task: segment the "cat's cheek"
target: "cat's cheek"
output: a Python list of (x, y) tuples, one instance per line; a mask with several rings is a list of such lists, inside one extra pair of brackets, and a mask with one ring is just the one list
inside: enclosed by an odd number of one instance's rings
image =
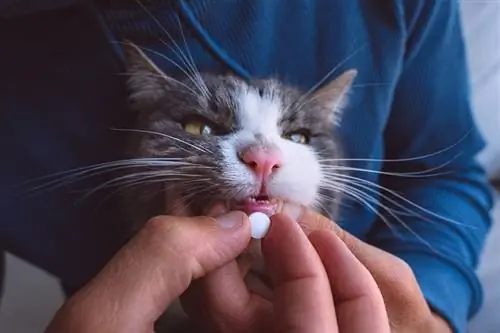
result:
[(304, 205), (312, 205), (317, 199), (319, 188), (322, 178), (321, 168), (317, 157), (309, 147), (289, 142), (283, 140), (280, 145), (284, 158), (284, 162), (282, 166), (271, 183), (269, 188), (273, 195), (285, 198)]

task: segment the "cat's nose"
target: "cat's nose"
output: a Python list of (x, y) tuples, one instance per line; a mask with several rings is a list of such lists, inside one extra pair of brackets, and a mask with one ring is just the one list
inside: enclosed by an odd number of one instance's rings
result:
[(239, 155), (242, 162), (246, 164), (259, 178), (264, 179), (268, 178), (270, 175), (281, 167), (283, 161), (283, 157), (281, 151), (275, 148), (263, 148), (251, 147), (242, 151)]

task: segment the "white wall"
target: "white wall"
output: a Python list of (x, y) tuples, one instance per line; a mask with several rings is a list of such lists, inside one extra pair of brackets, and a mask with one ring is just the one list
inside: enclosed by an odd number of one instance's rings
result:
[(483, 152), (479, 158), (490, 175), (498, 175), (500, 170), (500, 1), (484, 1), (462, 0), (461, 4), (464, 33), (468, 50), (469, 64), (471, 74), (473, 94), (473, 102), (476, 121), (483, 133), (488, 144), (487, 148)]

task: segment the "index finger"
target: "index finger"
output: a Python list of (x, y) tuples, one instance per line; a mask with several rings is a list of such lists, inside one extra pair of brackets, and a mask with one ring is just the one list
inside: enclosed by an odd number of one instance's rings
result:
[[(397, 269), (400, 262), (398, 258), (374, 246), (362, 241), (343, 229), (336, 223), (320, 213), (302, 205), (296, 205), (288, 202), (280, 203), (279, 212), (287, 215), (296, 220), (306, 234), (309, 235), (313, 232), (319, 230), (329, 230), (334, 232), (337, 237), (341, 239), (348, 248), (363, 264), (367, 268), (378, 283), (383, 282), (387, 276), (387, 272), (393, 271)], [(394, 289), (394, 283), (399, 281), (391, 281), (387, 286), (389, 290)], [(384, 286), (378, 286), (384, 290)]]
[(278, 205), (277, 212), (288, 216), (299, 223), (305, 233), (308, 235), (315, 231), (324, 229), (332, 231), (345, 242), (345, 238), (348, 237), (347, 233), (334, 222), (323, 215), (305, 206), (289, 202), (280, 201)]
[(334, 304), (328, 279), (320, 258), (312, 245), (298, 224), (285, 215), (273, 215), (270, 229), (267, 235), (262, 241), (262, 251), (271, 280), (273, 284), (275, 323), (278, 332), (338, 332)]
[(321, 230), (311, 233), (310, 239), (321, 259), (327, 272), (334, 297), (340, 331), (356, 333), (366, 332), (379, 333), (389, 333), (390, 331), (387, 314), (382, 296), (375, 281), (366, 268), (349, 250), (345, 244), (330, 230)]
[[(405, 262), (392, 254), (367, 243), (362, 241), (343, 229), (337, 224), (321, 214), (304, 206), (286, 202), (281, 202), (278, 211), (291, 217), (297, 221), (304, 231), (308, 235), (317, 230), (329, 230), (334, 232), (354, 255), (368, 270), (375, 280), (385, 299), (387, 310), (393, 322), (402, 322), (411, 318), (423, 318), (431, 315), (430, 309), (426, 306), (422, 306), (426, 301), (419, 287), (416, 279), (412, 271)], [(417, 317), (416, 311), (422, 311)], [(399, 304), (407, 304), (403, 308)]]

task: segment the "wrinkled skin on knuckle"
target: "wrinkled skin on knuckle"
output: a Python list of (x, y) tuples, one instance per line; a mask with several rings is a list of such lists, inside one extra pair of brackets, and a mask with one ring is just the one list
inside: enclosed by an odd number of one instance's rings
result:
[(159, 216), (149, 220), (144, 229), (147, 234), (149, 246), (155, 248), (154, 254), (156, 253), (167, 261), (170, 267), (182, 267), (182, 269), (175, 269), (169, 273), (171, 279), (187, 285), (194, 279), (198, 278), (206, 274), (207, 269), (200, 260), (200, 256), (211, 255), (202, 251), (209, 251), (208, 247), (199, 240), (203, 235), (199, 233), (199, 230), (193, 230), (192, 224), (182, 224), (183, 221), (176, 217), (174, 222), (170, 216)]
[(386, 281), (386, 287), (392, 290), (388, 293), (383, 293), (389, 315), (391, 326), (391, 332), (398, 333), (420, 333), (432, 333), (431, 326), (433, 319), (432, 314), (421, 291), (415, 276), (409, 264), (400, 258), (394, 257), (391, 269), (391, 273)]
[(153, 217), (146, 223), (145, 232), (149, 234), (152, 239), (155, 239), (169, 245), (171, 247), (181, 247), (184, 249), (191, 249), (190, 243), (194, 243), (199, 242), (199, 230), (193, 230), (192, 221), (182, 221), (186, 219), (181, 217), (161, 216)]
[(418, 283), (414, 274), (411, 268), (408, 263), (403, 260), (399, 258), (395, 257), (394, 262), (392, 269), (392, 274), (394, 278), (394, 287), (398, 292), (401, 298), (408, 301), (404, 303), (412, 303), (412, 301), (421, 299), (417, 296), (421, 295), (421, 292)]
[[(208, 271), (213, 270), (212, 263), (217, 262), (217, 258), (224, 257), (226, 253), (219, 253), (226, 250), (223, 245), (219, 248), (214, 248), (212, 243), (213, 235), (210, 234), (216, 230), (202, 219), (194, 221), (190, 217), (189, 221), (184, 221), (180, 218), (176, 217), (175, 223), (173, 223), (172, 218), (161, 216), (151, 219), (148, 223), (149, 232), (155, 234), (151, 237), (162, 243), (161, 245), (166, 252), (172, 257), (174, 257), (181, 262), (183, 266), (188, 267), (190, 272), (195, 279), (205, 275)], [(205, 224), (204, 228), (196, 228), (195, 225)]]
[(147, 236), (148, 246), (157, 248), (155, 252), (162, 253), (170, 258), (170, 260), (178, 260), (183, 261), (193, 256), (190, 252), (193, 247), (190, 243), (195, 241), (196, 236), (189, 227), (182, 226), (182, 223), (179, 223), (179, 218), (176, 218), (175, 224), (170, 216), (158, 216), (149, 220), (142, 231)]
[(331, 221), (319, 214), (315, 213), (308, 212), (303, 218), (299, 220), (299, 224), (302, 228), (306, 235), (310, 235), (313, 232), (319, 230), (328, 230), (333, 231), (337, 234), (337, 229), (340, 229), (335, 223)]

